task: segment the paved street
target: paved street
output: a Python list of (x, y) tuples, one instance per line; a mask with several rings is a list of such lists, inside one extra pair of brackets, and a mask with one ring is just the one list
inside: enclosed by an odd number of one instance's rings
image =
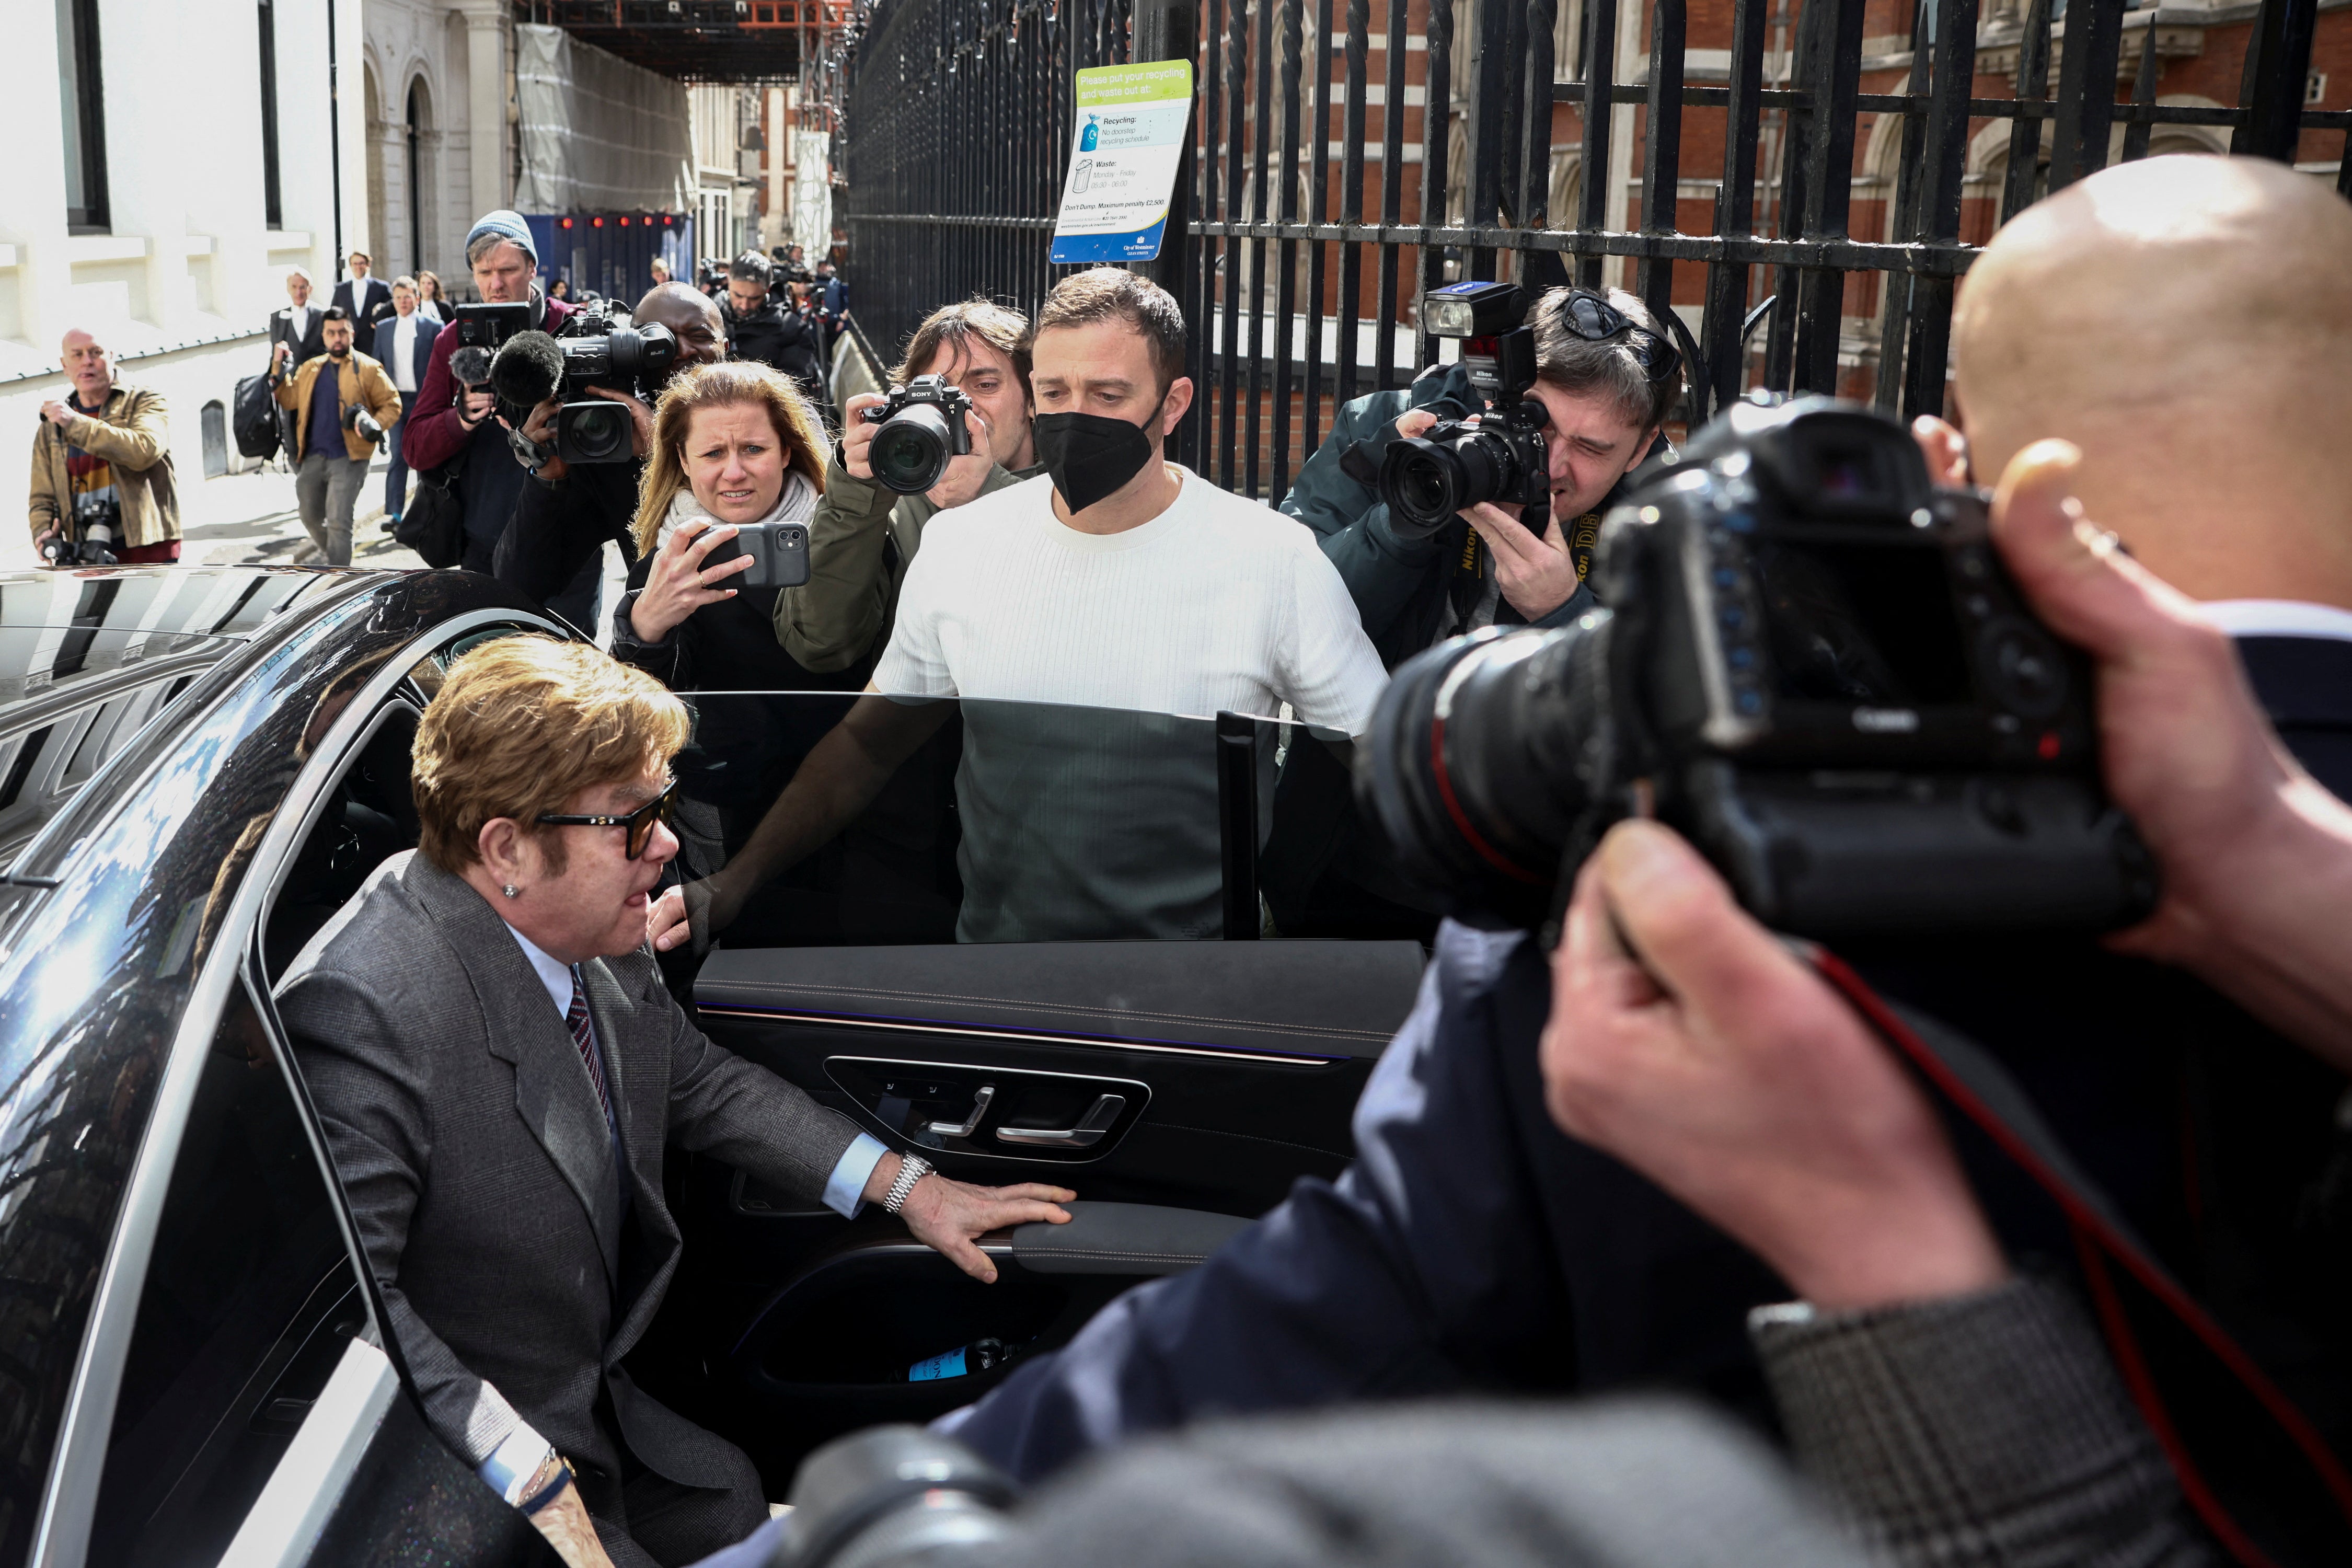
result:
[[(288, 564), (307, 538), (298, 519), (293, 476), (275, 465), (253, 473), (224, 476), (182, 486), (183, 561), (195, 565), (251, 562)], [(375, 568), (416, 568), (425, 564), (415, 552), (396, 545), (385, 529), (383, 507), (386, 462), (380, 455), (373, 464), (354, 516), (354, 566)]]

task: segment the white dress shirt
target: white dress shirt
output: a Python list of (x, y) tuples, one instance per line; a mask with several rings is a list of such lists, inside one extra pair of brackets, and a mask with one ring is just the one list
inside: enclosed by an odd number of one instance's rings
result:
[(299, 355), (302, 341), (306, 337), (312, 308), (307, 305), (289, 306), (289, 339)]
[(414, 366), (414, 347), (417, 331), (415, 312), (396, 318), (389, 366), (395, 389), (401, 393), (413, 395), (418, 391)]

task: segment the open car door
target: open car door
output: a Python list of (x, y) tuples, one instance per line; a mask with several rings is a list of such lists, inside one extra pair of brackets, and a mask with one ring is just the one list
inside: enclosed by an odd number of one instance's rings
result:
[(695, 738), (677, 766), (682, 787), (679, 868), (697, 930), (670, 973), (711, 1038), (786, 1077), (887, 1143), (976, 1184), (1054, 1182), (1079, 1193), (1079, 1221), (990, 1239), (1000, 1280), (978, 1285), (874, 1209), (847, 1224), (716, 1162), (673, 1152), (671, 1201), (687, 1237), (684, 1268), (635, 1369), (660, 1395), (746, 1448), (778, 1489), (809, 1447), (874, 1421), (924, 1421), (980, 1395), (1024, 1356), (1063, 1342), (1104, 1302), (1139, 1279), (1189, 1266), (1305, 1176), (1335, 1177), (1352, 1157), (1349, 1118), (1371, 1066), (1412, 1005), (1425, 951), (1407, 931), (1385, 940), (1283, 939), (1267, 931), (1254, 881), (1281, 752), (1327, 743), (1298, 725), (1011, 702), (912, 702), (869, 694), (694, 693)]

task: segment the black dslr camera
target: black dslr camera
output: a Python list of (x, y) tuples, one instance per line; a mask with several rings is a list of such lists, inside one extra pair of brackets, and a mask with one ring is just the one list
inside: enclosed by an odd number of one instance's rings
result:
[(940, 483), (950, 459), (971, 452), (967, 416), (972, 406), (968, 395), (939, 375), (923, 375), (890, 392), (884, 405), (865, 409), (862, 418), (880, 426), (875, 433), (866, 456), (876, 481), (899, 495), (924, 492)]
[(1488, 500), (1549, 510), (1549, 491), (1545, 406), (1527, 395), (1538, 377), (1534, 329), (1521, 324), (1526, 311), (1518, 287), (1503, 282), (1466, 281), (1431, 290), (1423, 297), (1422, 325), (1433, 335), (1464, 340), (1463, 362), (1487, 406), (1476, 424), (1445, 419), (1418, 437), (1391, 440), (1380, 458), (1375, 488), (1390, 508), (1391, 525), (1403, 538), (1425, 538), (1445, 526), (1459, 511)]
[(561, 393), (563, 398), (556, 426), (555, 454), (568, 465), (625, 462), (634, 458), (631, 411), (625, 405), (587, 395), (588, 387), (602, 386), (640, 395), (673, 363), (679, 351), (676, 335), (665, 326), (615, 327), (607, 313), (584, 310), (567, 320), (562, 339), (530, 330), (513, 334), (499, 348), (488, 376), (509, 424), (520, 430), (531, 407)]
[(1358, 795), (1409, 877), (1480, 924), (1532, 926), (1560, 910), (1576, 867), (1611, 822), (1654, 814), (1688, 837), (1725, 875), (1748, 910), (1771, 926), (1811, 936), (2122, 926), (2144, 916), (2158, 892), (2151, 859), (2099, 785), (2088, 665), (2030, 612), (1989, 544), (1986, 505), (1977, 493), (1934, 489), (1911, 437), (1895, 421), (1850, 405), (1815, 397), (1784, 405), (1738, 404), (1641, 481), (1602, 524), (1593, 584), (1606, 608), (1561, 629), (1488, 630), (1442, 644), (1402, 666), (1378, 706), (1370, 745), (1359, 751)]
[(119, 497), (77, 493), (72, 499), (71, 521), (41, 544), (40, 552), (46, 564), (60, 567), (116, 565), (114, 548), (121, 534)]

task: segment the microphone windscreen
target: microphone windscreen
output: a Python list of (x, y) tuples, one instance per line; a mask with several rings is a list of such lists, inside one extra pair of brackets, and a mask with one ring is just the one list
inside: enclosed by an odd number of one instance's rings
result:
[(510, 405), (526, 408), (552, 397), (563, 374), (563, 352), (552, 337), (541, 331), (516, 332), (500, 346), (490, 366), (489, 383), (500, 399)]
[(462, 386), (478, 387), (486, 384), (489, 377), (491, 363), (491, 352), (479, 346), (468, 345), (456, 349), (451, 357), (451, 370), (453, 376)]

